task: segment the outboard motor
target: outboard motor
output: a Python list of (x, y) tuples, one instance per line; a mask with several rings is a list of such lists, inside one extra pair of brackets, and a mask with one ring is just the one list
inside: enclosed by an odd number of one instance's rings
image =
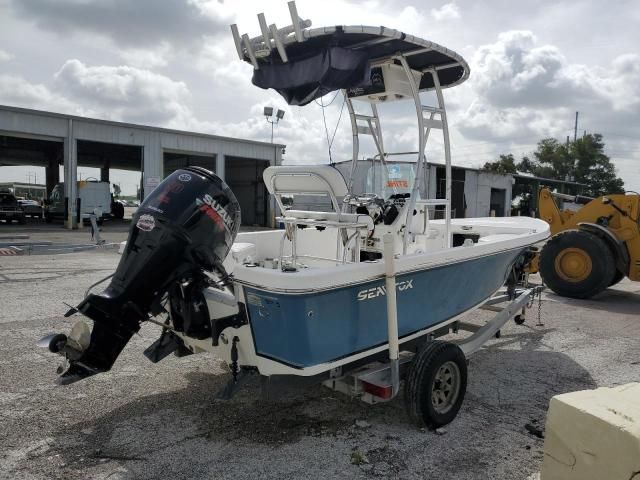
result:
[(108, 371), (132, 336), (140, 327), (140, 323), (163, 311), (162, 300), (170, 290), (200, 282), (206, 278), (202, 270), (215, 272), (221, 276), (225, 275), (222, 263), (232, 246), (240, 225), (240, 206), (235, 196), (228, 186), (212, 172), (200, 167), (188, 167), (176, 171), (164, 180), (143, 202), (133, 218), (125, 250), (109, 285), (101, 294), (89, 294), (76, 309), (94, 321), (89, 344), (80, 351), (65, 346), (65, 338), (58, 334), (57, 345), (48, 344), (50, 349), (66, 355), (70, 365), (61, 375), (59, 383), (68, 384), (97, 373)]

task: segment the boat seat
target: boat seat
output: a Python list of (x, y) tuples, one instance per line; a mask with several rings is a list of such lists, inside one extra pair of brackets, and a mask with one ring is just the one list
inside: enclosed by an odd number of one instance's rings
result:
[[(268, 167), (263, 173), (263, 178), (269, 193), (273, 195), (278, 203), (283, 216), (275, 218), (278, 222), (282, 222), (288, 227), (298, 225), (314, 226), (320, 229), (328, 227), (337, 229), (339, 242), (343, 249), (343, 254), (336, 253), (336, 258), (324, 258), (332, 262), (340, 261), (345, 262), (348, 252), (351, 261), (359, 261), (360, 238), (364, 233), (364, 229), (368, 235), (374, 228), (372, 219), (367, 215), (341, 213), (341, 206), (338, 199), (347, 195), (348, 189), (345, 181), (340, 171), (329, 165), (289, 165)], [(329, 197), (333, 211), (314, 211), (286, 209), (282, 201), (282, 195), (315, 195)], [(298, 253), (296, 247), (296, 228), (289, 238), (292, 245), (292, 253), (291, 258), (295, 266), (297, 258), (306, 256)], [(280, 264), (284, 266), (284, 240), (280, 249)], [(285, 233), (284, 239), (290, 234)], [(352, 229), (352, 233), (347, 232)]]
[[(329, 165), (288, 165), (284, 166), (271, 166), (264, 170), (263, 179), (269, 193), (278, 196), (285, 194), (324, 195), (331, 197), (333, 202), (339, 197), (344, 197), (348, 191), (346, 183), (340, 171)], [(334, 208), (339, 207), (334, 204)]]

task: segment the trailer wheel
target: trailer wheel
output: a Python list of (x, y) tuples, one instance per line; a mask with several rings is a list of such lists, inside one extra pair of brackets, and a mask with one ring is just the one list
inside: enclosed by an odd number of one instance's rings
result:
[(615, 273), (615, 261), (612, 252), (603, 240), (592, 234), (585, 231), (569, 230), (553, 236), (543, 248), (540, 255), (540, 273), (545, 284), (558, 295), (582, 299), (589, 298), (603, 291), (610, 285)]
[(124, 207), (121, 203), (117, 202), (113, 202), (111, 205), (111, 212), (114, 218), (115, 218), (120, 220), (124, 218)]
[(440, 341), (428, 341), (419, 349), (410, 365), (404, 386), (405, 405), (411, 420), (419, 426), (425, 425), (430, 428), (437, 428), (449, 423), (456, 417), (465, 396), (467, 383), (467, 367), (465, 355), (458, 346), (451, 343)]

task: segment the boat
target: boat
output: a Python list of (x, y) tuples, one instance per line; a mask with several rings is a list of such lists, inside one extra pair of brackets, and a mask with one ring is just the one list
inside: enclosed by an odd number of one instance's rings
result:
[[(253, 64), (253, 83), (262, 88), (275, 88), (291, 105), (304, 105), (332, 91), (342, 91), (349, 112), (353, 139), (352, 164), (347, 178), (332, 164), (271, 166), (264, 171), (264, 183), (280, 209), (279, 229), (239, 233), (241, 211), (232, 190), (214, 173), (195, 166), (174, 171), (145, 199), (135, 215), (124, 252), (107, 288), (101, 293), (89, 293), (68, 315), (80, 313), (94, 322), (79, 321), (69, 335), (54, 334), (43, 341), (50, 350), (66, 357), (58, 382), (65, 385), (111, 369), (120, 352), (144, 322), (158, 323), (162, 333), (144, 354), (155, 363), (170, 354), (211, 353), (227, 362), (232, 375), (228, 395), (245, 375), (313, 377), (338, 390), (354, 392), (372, 403), (394, 399), (404, 378), (406, 398), (414, 398), (414, 417), (432, 426), (445, 424), (456, 415), (466, 387), (466, 355), (497, 332), (500, 324), (515, 316), (537, 289), (518, 289), (532, 255), (531, 247), (549, 236), (549, 226), (543, 221), (526, 217), (451, 218), (451, 155), (443, 90), (464, 82), (470, 71), (462, 56), (438, 44), (386, 27), (346, 26), (311, 28), (311, 21), (300, 19), (294, 2), (288, 2), (293, 24), (280, 29), (258, 14), (261, 34), (252, 38), (231, 27), (239, 59)], [(377, 104), (402, 101), (416, 111), (418, 141), (415, 167), (409, 179), (395, 176), (384, 147)], [(461, 317), (495, 300), (506, 281), (507, 289), (499, 301), (511, 301), (498, 320), (476, 334), (472, 348), (435, 339), (459, 329)], [(445, 198), (421, 198), (420, 191), (427, 139), (436, 129), (443, 133), (446, 177)], [(381, 183), (370, 191), (356, 191), (353, 180), (357, 167), (361, 137), (370, 136), (376, 147)], [(322, 198), (327, 208), (312, 210), (296, 208), (296, 197)], [(424, 105), (422, 92), (435, 92), (436, 105)]]

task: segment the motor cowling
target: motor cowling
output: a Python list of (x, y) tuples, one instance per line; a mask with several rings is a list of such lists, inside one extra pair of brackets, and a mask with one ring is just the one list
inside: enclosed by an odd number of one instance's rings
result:
[(162, 311), (160, 301), (166, 293), (178, 283), (201, 277), (203, 270), (224, 273), (222, 263), (229, 252), (240, 226), (240, 206), (231, 189), (213, 173), (201, 167), (189, 167), (173, 172), (145, 199), (134, 216), (127, 243), (121, 259), (109, 285), (102, 293), (88, 295), (76, 308), (94, 321), (90, 344), (80, 358), (71, 361), (68, 370), (61, 375), (61, 383), (71, 383), (93, 374), (109, 370), (134, 333), (139, 330), (141, 322)]

